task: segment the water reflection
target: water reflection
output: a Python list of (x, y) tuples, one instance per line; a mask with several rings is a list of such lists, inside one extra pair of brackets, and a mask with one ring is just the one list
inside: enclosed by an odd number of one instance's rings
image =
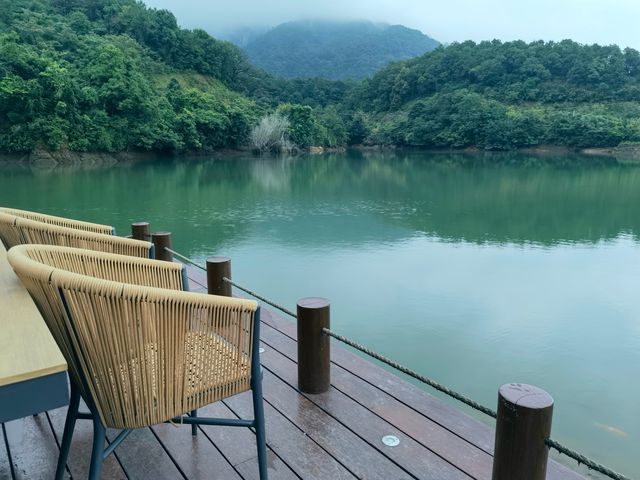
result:
[(425, 154), (420, 152), (360, 153), (279, 159), (250, 157), (171, 159), (125, 164), (110, 168), (56, 168), (46, 171), (15, 165), (0, 168), (0, 203), (116, 225), (120, 232), (127, 232), (131, 221), (150, 220), (153, 228), (174, 231), (174, 247), (199, 260), (216, 253), (233, 257), (235, 278), (290, 307), (298, 297), (322, 295), (332, 299), (332, 321), (336, 329), (490, 405), (494, 404), (498, 384), (525, 380), (548, 389), (556, 399), (554, 436), (632, 475), (640, 472), (636, 458), (640, 436), (640, 386), (635, 380), (640, 372), (640, 305), (636, 299), (640, 279), (640, 251), (637, 240), (640, 229), (640, 168), (607, 158), (554, 156)]
[[(530, 243), (549, 245), (568, 242), (591, 243), (629, 234), (635, 237), (640, 227), (640, 169), (619, 163), (612, 158), (499, 155), (495, 154), (469, 155), (426, 154), (418, 152), (398, 153), (372, 153), (350, 152), (348, 156), (342, 154), (279, 159), (265, 158), (163, 159), (159, 161), (121, 164), (114, 168), (69, 166), (43, 170), (21, 165), (5, 166), (2, 170), (2, 202), (77, 213), (85, 218), (87, 208), (101, 214), (102, 219), (126, 227), (127, 219), (121, 218), (120, 212), (131, 213), (133, 204), (137, 207), (136, 218), (163, 219), (184, 218), (200, 228), (210, 227), (213, 241), (222, 241), (229, 235), (242, 234), (252, 223), (274, 218), (282, 221), (281, 241), (292, 238), (291, 229), (309, 231), (311, 226), (290, 222), (292, 218), (302, 222), (317, 217), (351, 219), (370, 215), (386, 223), (383, 241), (410, 237), (417, 232), (445, 240), (481, 243)], [(366, 240), (366, 229), (337, 224), (340, 235), (307, 236), (306, 241), (355, 243)], [(225, 235), (216, 235), (214, 231), (224, 231)], [(32, 187), (24, 190), (26, 180)], [(47, 194), (33, 196), (38, 190)]]

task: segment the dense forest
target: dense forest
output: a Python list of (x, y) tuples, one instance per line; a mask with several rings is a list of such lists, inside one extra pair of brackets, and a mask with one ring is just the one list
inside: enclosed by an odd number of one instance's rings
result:
[(346, 140), (340, 130), (332, 134), (336, 110), (326, 104), (341, 101), (349, 87), (342, 82), (314, 81), (310, 86), (303, 80), (288, 82), (270, 76), (249, 64), (240, 50), (230, 43), (216, 40), (201, 30), (186, 30), (178, 27), (175, 17), (166, 10), (149, 9), (136, 0), (0, 0), (0, 151), (7, 153), (28, 152), (40, 148), (52, 150), (97, 151), (152, 150), (163, 151), (204, 150), (245, 145), (251, 129), (265, 112), (282, 103), (301, 102), (314, 107), (313, 132), (308, 141), (319, 144), (343, 144)]
[(252, 65), (237, 46), (213, 38), (204, 31), (180, 29), (172, 13), (148, 8), (136, 0), (0, 0), (0, 152), (19, 153), (39, 149), (85, 151), (196, 151), (247, 146), (253, 129), (272, 114), (284, 117), (288, 141), (301, 149), (312, 145), (385, 144), (453, 148), (475, 147), (496, 150), (546, 144), (592, 147), (640, 141), (640, 52), (613, 46), (586, 46), (571, 42), (465, 42), (440, 47), (417, 58), (391, 64), (364, 81), (336, 81), (317, 78), (287, 79), (276, 77)]
[(268, 31), (256, 36), (243, 47), (251, 63), (275, 75), (286, 78), (310, 78), (317, 77), (337, 80), (362, 79), (372, 75), (391, 62), (413, 58), (436, 48), (440, 43), (417, 30), (398, 25), (379, 24), (361, 21), (313, 21), (307, 20), (283, 23)]
[[(232, 90), (241, 88), (243, 75), (251, 70), (242, 63), (240, 53), (229, 44), (214, 40), (204, 32), (181, 30), (170, 13), (145, 9), (141, 3), (92, 0), (34, 0), (1, 0), (0, 5), (0, 150), (11, 152), (29, 151), (36, 148), (108, 151), (132, 149), (179, 149), (241, 145), (259, 112), (254, 102)], [(199, 72), (200, 76), (184, 72)]]
[(616, 46), (587, 46), (567, 40), (560, 42), (471, 42), (457, 43), (408, 61), (393, 64), (359, 86), (350, 100), (350, 105), (365, 110), (369, 125), (367, 140), (374, 143), (408, 144), (436, 147), (478, 147), (488, 149), (507, 149), (543, 144), (552, 144), (585, 147), (615, 146), (622, 142), (640, 142), (640, 52), (629, 48), (622, 51)]

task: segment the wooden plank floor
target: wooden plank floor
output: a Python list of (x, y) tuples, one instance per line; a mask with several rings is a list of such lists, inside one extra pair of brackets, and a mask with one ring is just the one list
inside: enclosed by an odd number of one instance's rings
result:
[[(332, 385), (327, 393), (316, 395), (301, 394), (297, 389), (295, 324), (263, 309), (261, 332), (266, 422), (270, 479), (347, 479), (358, 478), (447, 480), (452, 479), (491, 479), (493, 429), (383, 369), (332, 343)], [(192, 437), (190, 427), (163, 424), (133, 432), (106, 462), (103, 473), (103, 479), (258, 479), (255, 436), (251, 430), (244, 428), (201, 426), (197, 437)], [(8, 425), (0, 441), (0, 479), (50, 479), (55, 468), (66, 408), (62, 408), (19, 421), (23, 425)], [(90, 423), (79, 419), (68, 463), (68, 478), (83, 479), (87, 477), (92, 431)], [(235, 418), (252, 418), (251, 394), (246, 392), (200, 410), (200, 415)], [(584, 477), (552, 461), (547, 475), (550, 480), (577, 480)], [(190, 270), (190, 284), (193, 291), (204, 291), (205, 278), (198, 270)], [(401, 439), (397, 447), (386, 447), (380, 439), (389, 433)], [(109, 432), (108, 437), (113, 438), (117, 432)]]

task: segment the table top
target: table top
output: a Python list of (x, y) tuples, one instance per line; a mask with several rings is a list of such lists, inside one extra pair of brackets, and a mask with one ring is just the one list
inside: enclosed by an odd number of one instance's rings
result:
[(15, 274), (7, 260), (7, 254), (4, 246), (0, 241), (0, 387), (19, 382), (29, 380), (56, 373), (66, 371), (67, 367), (66, 361), (56, 344), (42, 317), (26, 289)]

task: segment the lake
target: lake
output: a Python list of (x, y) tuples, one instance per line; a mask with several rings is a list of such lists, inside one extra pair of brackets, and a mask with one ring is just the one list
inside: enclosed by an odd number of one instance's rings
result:
[(15, 165), (0, 168), (0, 204), (115, 225), (120, 234), (128, 234), (131, 221), (150, 221), (153, 230), (172, 230), (175, 249), (201, 262), (210, 255), (230, 255), (235, 280), (294, 310), (297, 298), (323, 295), (331, 300), (332, 328), (495, 409), (498, 386), (508, 382), (530, 383), (546, 389), (555, 399), (553, 437), (629, 475), (640, 475), (640, 166), (618, 163), (615, 159), (576, 156), (538, 157), (522, 155), (350, 152), (291, 158), (221, 157), (170, 159), (122, 164), (108, 168), (59, 167), (50, 171)]

